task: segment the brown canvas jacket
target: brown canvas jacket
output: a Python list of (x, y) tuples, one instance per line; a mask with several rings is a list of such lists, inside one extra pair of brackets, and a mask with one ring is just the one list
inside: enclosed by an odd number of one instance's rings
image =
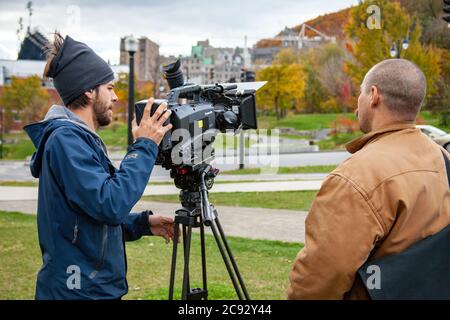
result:
[(356, 274), (358, 269), (369, 259), (379, 258), (401, 252), (416, 242), (436, 233), (450, 224), (450, 194), (444, 160), (440, 147), (423, 134), (412, 124), (397, 124), (365, 135), (349, 143), (346, 148), (353, 155), (345, 161), (324, 180), (306, 220), (306, 239), (304, 249), (299, 252), (290, 275), (289, 299), (367, 299), (368, 297), (362, 284)]

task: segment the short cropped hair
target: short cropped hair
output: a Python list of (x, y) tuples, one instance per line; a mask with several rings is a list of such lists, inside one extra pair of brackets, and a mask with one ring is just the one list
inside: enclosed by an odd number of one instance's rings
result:
[(403, 59), (389, 59), (381, 62), (374, 66), (367, 74), (363, 82), (363, 86), (367, 94), (374, 85), (379, 91), (385, 106), (391, 111), (393, 115), (400, 119), (415, 119), (425, 98), (427, 89), (426, 78), (421, 69), (416, 65), (410, 61)]

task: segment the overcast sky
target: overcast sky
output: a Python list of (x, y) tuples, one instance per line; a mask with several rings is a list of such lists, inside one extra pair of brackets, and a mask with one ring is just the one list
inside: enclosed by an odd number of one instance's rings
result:
[[(114, 63), (118, 63), (120, 37), (131, 34), (137, 37), (146, 36), (160, 45), (160, 54), (188, 55), (192, 46), (199, 40), (209, 39), (212, 45), (218, 47), (235, 47), (244, 45), (244, 37), (247, 36), (249, 47), (260, 39), (274, 36), (286, 26), (292, 27), (317, 16), (336, 11), (358, 3), (358, 0), (270, 0), (223, 0), (219, 1), (207, 0), (113, 0), (106, 1), (66, 0), (59, 1), (49, 0), (34, 0), (33, 5), (33, 14), (31, 18), (31, 28), (37, 27), (45, 36), (50, 37), (49, 33), (56, 29), (64, 35), (69, 34), (75, 39), (86, 43), (103, 57)], [(28, 25), (28, 13), (25, 0), (0, 0), (0, 58), (17, 58), (18, 42), (16, 33), (19, 18), (23, 17), (23, 35)]]

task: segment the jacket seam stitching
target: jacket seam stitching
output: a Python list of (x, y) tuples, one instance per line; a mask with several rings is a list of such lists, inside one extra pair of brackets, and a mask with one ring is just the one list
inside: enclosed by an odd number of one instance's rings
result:
[(387, 181), (395, 177), (400, 176), (404, 174), (418, 172), (422, 172), (439, 173), (439, 171), (433, 170), (422, 169), (418, 169), (416, 170), (412, 170), (404, 171), (400, 173), (390, 176), (384, 179), (375, 186), (370, 192), (371, 193), (375, 191), (377, 189)]
[(384, 222), (378, 210), (371, 201), (366, 191), (355, 182), (349, 178), (343, 175), (335, 173), (329, 175), (333, 175), (341, 178), (348, 182), (355, 190), (359, 192), (371, 209), (375, 217), (382, 228), (385, 235), (387, 232), (387, 227)]

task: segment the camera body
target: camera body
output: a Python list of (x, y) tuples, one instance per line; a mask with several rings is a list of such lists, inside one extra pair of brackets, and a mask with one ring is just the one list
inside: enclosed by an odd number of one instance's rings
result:
[[(180, 70), (180, 62), (178, 61), (164, 68), (165, 77), (171, 89), (166, 100), (155, 100), (151, 109), (151, 116), (155, 112), (159, 105), (166, 102), (172, 113), (167, 122), (172, 124), (172, 130), (165, 135), (159, 147), (159, 153), (156, 161), (156, 165), (161, 165), (167, 169), (184, 166), (193, 166), (203, 162), (208, 162), (214, 158), (214, 151), (210, 146), (210, 156), (205, 159), (202, 152), (214, 142), (215, 135), (220, 132), (234, 131), (252, 129), (257, 129), (256, 110), (256, 89), (247, 82), (245, 88), (239, 88), (237, 84), (222, 84), (208, 85), (184, 84), (182, 72)], [(136, 122), (140, 124), (147, 101), (143, 100), (135, 103)], [(181, 163), (172, 161), (173, 154), (185, 160), (187, 154), (188, 160)], [(254, 87), (262, 86), (259, 84)]]

